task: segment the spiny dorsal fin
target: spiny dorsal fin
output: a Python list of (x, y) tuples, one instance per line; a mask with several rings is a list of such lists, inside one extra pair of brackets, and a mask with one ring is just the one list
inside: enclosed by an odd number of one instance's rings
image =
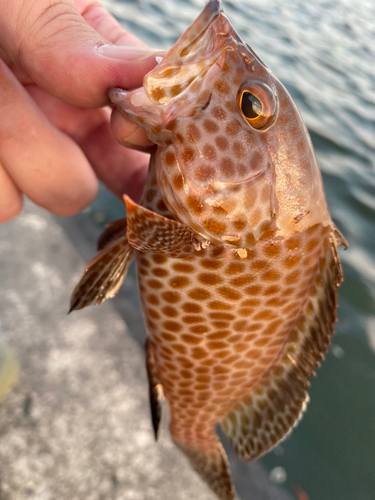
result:
[(126, 277), (127, 271), (132, 259), (132, 248), (128, 243), (126, 236), (124, 236), (107, 245), (89, 264), (88, 264), (82, 277), (72, 293), (70, 312), (74, 310), (83, 308), (89, 305), (96, 304), (100, 304), (107, 299), (115, 296)]
[(124, 200), (127, 208), (127, 235), (130, 245), (137, 250), (143, 252), (161, 253), (169, 257), (176, 258), (190, 255), (194, 253), (195, 249), (199, 244), (195, 240), (195, 235), (188, 227), (176, 221), (164, 217), (133, 202), (128, 196), (124, 196)]
[(105, 230), (103, 232), (100, 236), (97, 243), (97, 250), (99, 251), (103, 249), (115, 240), (120, 238), (126, 235), (127, 223), (126, 218), (123, 218), (116, 220), (109, 223), (105, 226)]
[(149, 383), (149, 395), (151, 414), (153, 428), (156, 442), (159, 434), (162, 414), (162, 409), (161, 405), (162, 395), (163, 390), (157, 374), (156, 369), (154, 353), (152, 341), (147, 338), (145, 347), (146, 349), (146, 365)]
[(314, 367), (319, 366), (330, 343), (330, 337), (333, 333), (333, 325), (336, 319), (337, 295), (337, 286), (342, 282), (334, 234), (330, 233), (325, 245), (325, 254), (321, 256), (320, 266), (301, 315), (290, 335), (280, 360), (266, 377), (258, 383), (251, 394), (238, 403), (226, 416), (221, 423), (224, 431), (230, 440), (240, 458), (247, 461), (257, 458), (274, 447), (287, 436), (300, 419), (308, 401), (306, 389), (309, 385), (308, 378), (314, 375)]
[(344, 250), (347, 250), (349, 247), (349, 245), (346, 240), (342, 234), (335, 225), (334, 227), (334, 234), (336, 239), (337, 245), (345, 247), (344, 248)]
[(224, 450), (214, 431), (211, 436), (208, 436), (205, 445), (205, 449), (195, 449), (187, 446), (180, 443), (174, 438), (175, 443), (184, 453), (189, 459), (193, 467), (198, 473), (207, 483), (220, 500), (234, 500), (235, 494), (231, 478), (228, 460)]

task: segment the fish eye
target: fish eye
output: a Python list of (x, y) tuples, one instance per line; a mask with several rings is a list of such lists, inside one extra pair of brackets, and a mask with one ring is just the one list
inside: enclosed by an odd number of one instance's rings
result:
[(257, 118), (261, 115), (263, 106), (260, 100), (252, 93), (248, 91), (243, 91), (241, 98), (240, 107), (242, 113), (246, 119), (253, 119)]
[(277, 111), (277, 103), (276, 96), (268, 86), (262, 82), (253, 81), (251, 82), (245, 82), (240, 88), (238, 92), (238, 106), (243, 117), (252, 128), (260, 130), (265, 130), (274, 122)]

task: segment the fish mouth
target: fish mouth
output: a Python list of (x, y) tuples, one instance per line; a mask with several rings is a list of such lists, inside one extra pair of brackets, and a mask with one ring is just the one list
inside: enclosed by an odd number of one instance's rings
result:
[(232, 28), (228, 20), (222, 13), (222, 5), (221, 0), (210, 0), (205, 6), (202, 12), (166, 54), (165, 58), (149, 73), (145, 76), (143, 85), (145, 93), (154, 104), (167, 106), (171, 101), (175, 101), (189, 88), (193, 88), (196, 96), (203, 86), (204, 78), (224, 51), (227, 40), (232, 33)]
[(147, 117), (147, 122), (156, 125), (169, 122), (178, 117), (192, 116), (199, 110), (204, 110), (209, 103), (213, 82), (222, 69), (226, 53), (229, 48), (230, 40), (235, 33), (229, 21), (223, 14), (221, 0), (209, 0), (200, 15), (187, 29), (166, 54), (155, 68), (145, 75), (142, 88), (135, 89), (129, 92), (119, 89), (110, 89), (107, 94), (111, 102), (116, 105), (122, 114), (136, 122), (136, 117), (140, 112)]
[(210, 0), (205, 6), (202, 12), (179, 40), (180, 50), (180, 56), (182, 57), (187, 56), (191, 52), (207, 31), (210, 26), (215, 19), (223, 10), (221, 0)]

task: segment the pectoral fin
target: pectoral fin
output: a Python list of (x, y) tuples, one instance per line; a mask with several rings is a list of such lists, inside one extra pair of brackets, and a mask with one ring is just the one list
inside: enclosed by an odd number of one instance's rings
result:
[(333, 325), (336, 319), (337, 288), (342, 279), (337, 253), (335, 236), (332, 232), (326, 244), (326, 253), (321, 258), (315, 281), (311, 286), (309, 295), (300, 318), (291, 333), (282, 355), (267, 377), (260, 381), (251, 394), (238, 403), (221, 422), (224, 431), (230, 440), (240, 458), (247, 461), (257, 458), (274, 447), (280, 441), (286, 438), (292, 429), (299, 421), (305, 409), (309, 398), (306, 389), (309, 385), (308, 378), (315, 375), (314, 368), (319, 365), (330, 343), (330, 338), (333, 333)]
[(97, 244), (97, 248), (99, 251), (103, 249), (111, 243), (116, 240), (124, 236), (126, 236), (127, 224), (126, 218), (122, 218), (111, 222), (106, 225), (105, 229), (99, 238)]
[(72, 293), (70, 312), (77, 309), (80, 309), (92, 304), (100, 304), (107, 299), (115, 296), (126, 277), (127, 271), (132, 259), (132, 249), (127, 240), (126, 235), (108, 244), (86, 267), (84, 274)]
[(127, 210), (127, 235), (130, 245), (138, 251), (143, 252), (161, 253), (169, 257), (176, 258), (190, 255), (194, 253), (195, 249), (194, 244), (198, 244), (194, 234), (188, 227), (174, 220), (169, 219), (147, 209), (133, 202), (128, 196), (124, 196)]

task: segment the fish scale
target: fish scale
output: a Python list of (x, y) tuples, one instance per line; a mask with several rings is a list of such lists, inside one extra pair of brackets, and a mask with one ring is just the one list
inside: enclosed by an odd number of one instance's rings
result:
[[(171, 406), (171, 433), (177, 442), (199, 440), (201, 426), (211, 432), (235, 402), (244, 397), (273, 364), (285, 346), (291, 326), (296, 323), (319, 270), (320, 255), (324, 255), (324, 246), (329, 230), (317, 224), (304, 233), (295, 235), (283, 242), (263, 242), (247, 253), (246, 257), (241, 257), (236, 250), (211, 247), (181, 259), (172, 259), (160, 254), (138, 254), (137, 263), (141, 298), (160, 378), (167, 399)], [(212, 411), (212, 398), (215, 402), (215, 411)]]
[(219, 422), (241, 460), (252, 460), (267, 452), (288, 435), (300, 419), (308, 403), (307, 386), (329, 345), (336, 317), (337, 287), (343, 280), (336, 245), (347, 244), (330, 220), (319, 170), (307, 131), (289, 94), (247, 44), (242, 41), (222, 12), (221, 1), (209, 0), (201, 14), (169, 51), (162, 62), (145, 77), (143, 88), (129, 92), (111, 88), (108, 96), (125, 117), (142, 127), (157, 146), (152, 153), (146, 185), (139, 205), (126, 196), (127, 217), (108, 225), (99, 242), (100, 253), (88, 266), (72, 297), (72, 310), (99, 303), (115, 294), (123, 281), (131, 260), (135, 256), (141, 302), (147, 328), (146, 358), (153, 429), (157, 439), (161, 417), (161, 394), (168, 400), (170, 410), (170, 432), (175, 443), (188, 457), (192, 465), (221, 500), (234, 500), (234, 492), (227, 459), (215, 430)]

